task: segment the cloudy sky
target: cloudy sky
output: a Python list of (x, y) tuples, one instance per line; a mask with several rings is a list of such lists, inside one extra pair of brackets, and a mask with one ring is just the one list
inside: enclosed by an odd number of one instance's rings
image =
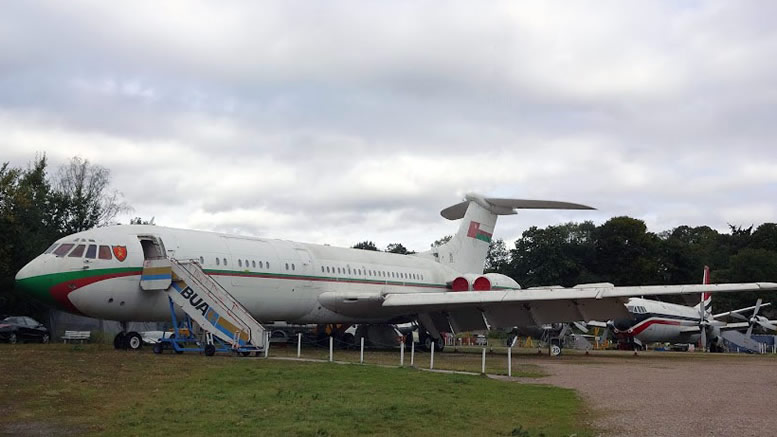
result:
[(500, 220), (495, 236), (512, 240), (527, 227), (627, 215), (644, 219), (653, 232), (688, 223), (726, 229), (726, 223), (746, 225), (777, 221), (777, 2), (643, 2), (400, 2), (337, 1), (219, 2), (43, 2), (4, 2), (0, 16), (0, 159), (22, 167), (43, 151), (55, 167), (76, 154), (112, 170), (113, 185), (135, 209), (119, 221), (138, 215), (162, 225), (241, 233), (339, 245), (370, 239), (382, 246), (396, 241), (418, 251), (457, 227), (438, 214), (470, 190), (495, 196), (575, 201), (598, 207), (596, 212), (529, 212)]

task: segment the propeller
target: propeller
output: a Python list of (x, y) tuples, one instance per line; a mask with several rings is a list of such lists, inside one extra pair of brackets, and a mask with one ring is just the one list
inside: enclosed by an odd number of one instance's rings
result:
[(706, 317), (704, 306), (704, 294), (703, 292), (699, 306), (700, 327), (701, 341), (701, 346), (703, 351), (707, 351), (707, 331), (709, 323)]
[(752, 317), (751, 317), (749, 326), (746, 335), (749, 339), (751, 337), (752, 333), (755, 323), (754, 323), (757, 319), (757, 315), (760, 309), (761, 304), (763, 299), (759, 298), (758, 297), (756, 304)]
[(732, 317), (749, 323), (748, 329), (746, 334), (749, 338), (751, 336), (753, 329), (756, 324), (760, 326), (765, 329), (773, 331), (777, 331), (777, 326), (771, 323), (767, 318), (757, 315), (761, 307), (767, 305), (762, 305), (762, 300), (760, 297), (757, 301), (752, 315), (749, 319), (742, 315), (737, 313), (731, 313)]

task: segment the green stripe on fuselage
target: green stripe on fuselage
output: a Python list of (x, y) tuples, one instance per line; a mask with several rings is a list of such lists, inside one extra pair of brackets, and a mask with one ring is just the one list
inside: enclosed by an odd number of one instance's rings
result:
[[(142, 267), (126, 267), (124, 268), (114, 268), (90, 270), (81, 270), (48, 274), (31, 277), (16, 281), (16, 289), (26, 293), (45, 303), (59, 308), (60, 304), (51, 294), (50, 290), (55, 285), (74, 280), (123, 273), (142, 273)], [(259, 272), (226, 270), (206, 269), (205, 272), (210, 275), (237, 276), (270, 279), (291, 279), (334, 282), (357, 283), (376, 285), (412, 286), (438, 288), (445, 288), (445, 284), (396, 280), (397, 278), (387, 280), (364, 278), (355, 278), (290, 274), (267, 272)]]
[(51, 288), (56, 285), (64, 282), (92, 277), (96, 277), (120, 273), (137, 272), (139, 275), (143, 269), (139, 267), (127, 267), (123, 268), (114, 268), (90, 270), (83, 270), (64, 272), (60, 272), (30, 277), (15, 281), (15, 289), (26, 293), (47, 304), (58, 307), (61, 306), (59, 304), (50, 293)]

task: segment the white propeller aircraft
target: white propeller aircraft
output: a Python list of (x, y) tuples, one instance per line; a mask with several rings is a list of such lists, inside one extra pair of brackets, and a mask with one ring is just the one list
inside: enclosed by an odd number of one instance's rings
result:
[[(441, 332), (469, 331), (585, 320), (610, 320), (629, 316), (624, 303), (633, 296), (775, 290), (776, 283), (616, 287), (593, 284), (568, 288), (556, 287), (521, 289), (516, 281), (501, 274), (483, 274), (484, 263), (498, 215), (516, 214), (516, 209), (594, 209), (580, 204), (549, 201), (487, 198), (476, 194), (467, 194), (464, 201), (441, 211), (443, 218), (461, 221), (457, 234), (448, 242), (425, 253), (405, 255), (208, 232), (139, 225), (123, 225), (92, 229), (62, 238), (18, 272), (15, 287), (69, 312), (122, 322), (171, 320), (169, 293), (174, 287), (155, 290), (141, 286), (143, 280), (154, 281), (153, 269), (143, 271), (152, 259), (193, 260), (260, 323), (280, 321), (296, 324), (327, 324), (331, 323), (384, 325), (417, 321), (422, 327), (422, 343), (442, 349)], [(137, 337), (137, 333), (118, 333), (115, 344)], [(194, 303), (196, 294), (176, 290)]]
[[(749, 337), (755, 324), (776, 332), (777, 328), (767, 318), (758, 315), (759, 309), (771, 305), (758, 298), (757, 305), (717, 314), (711, 314), (712, 295), (703, 293), (699, 304), (693, 307), (641, 298), (630, 298), (625, 306), (630, 314), (629, 318), (617, 319), (612, 322), (615, 334), (621, 339), (639, 346), (657, 342), (661, 343), (684, 344), (701, 342), (703, 348), (715, 351), (720, 350), (722, 341), (721, 332), (731, 330), (739, 330), (747, 328)], [(710, 269), (705, 265), (702, 284), (710, 284)], [(742, 322), (728, 323), (721, 320), (729, 317), (743, 320)], [(754, 311), (749, 319), (740, 314), (750, 311)], [(596, 323), (589, 323), (595, 326), (603, 326)]]

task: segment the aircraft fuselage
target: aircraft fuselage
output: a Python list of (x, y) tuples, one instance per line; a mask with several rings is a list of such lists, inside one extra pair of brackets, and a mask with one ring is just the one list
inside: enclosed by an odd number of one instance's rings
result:
[[(284, 321), (291, 323), (382, 323), (404, 321), (396, 314), (377, 305), (368, 312), (348, 311), (346, 303), (319, 298), (325, 293), (358, 293), (377, 296), (389, 293), (414, 293), (446, 290), (446, 283), (456, 276), (456, 272), (436, 262), (431, 254), (405, 255), (197, 231), (138, 225), (123, 225), (85, 231), (60, 239), (53, 248), (29, 263), (17, 276), (17, 286), (62, 309), (92, 317), (123, 321), (145, 321), (168, 320), (170, 316), (167, 296), (164, 291), (141, 290), (140, 279), (145, 258), (162, 256), (197, 260), (206, 272), (243, 304), (256, 319), (263, 322)], [(73, 249), (66, 250), (57, 251), (64, 244), (73, 244)], [(75, 247), (84, 246), (79, 256)]]

